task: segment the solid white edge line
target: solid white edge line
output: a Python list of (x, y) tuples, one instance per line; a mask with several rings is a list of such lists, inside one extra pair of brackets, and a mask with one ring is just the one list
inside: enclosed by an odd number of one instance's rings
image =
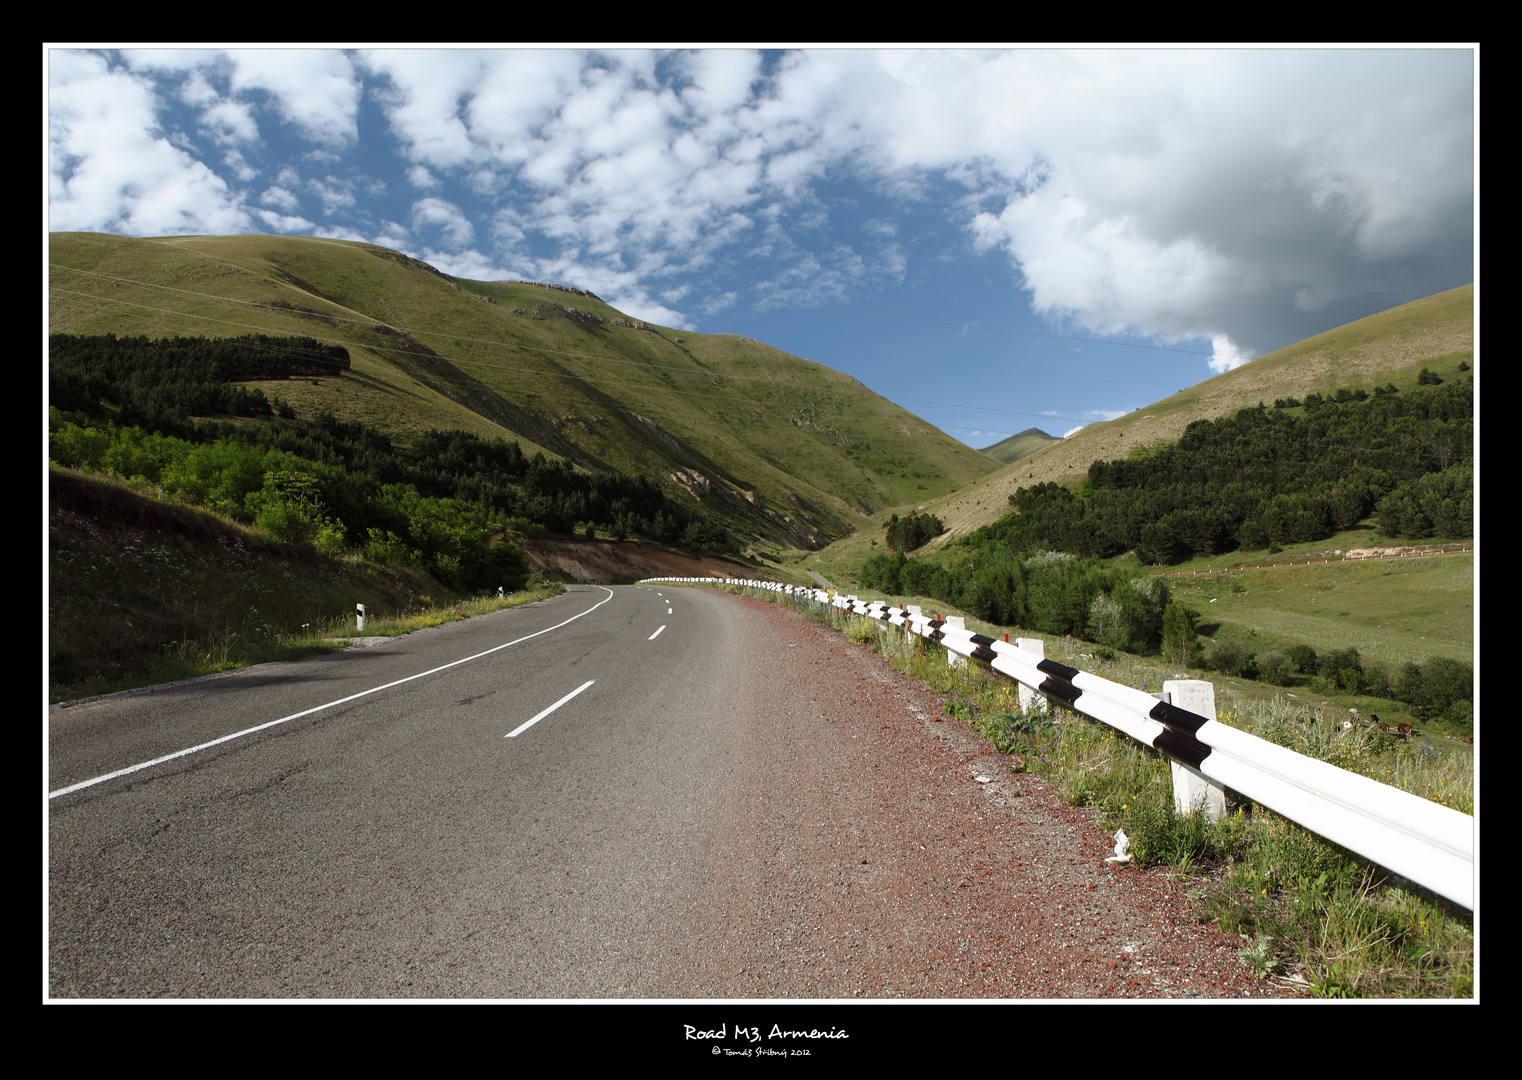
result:
[(663, 625), (658, 629), (646, 640), (652, 640), (660, 634), (667, 626)]
[(509, 733), (503, 737), (510, 738), (515, 737), (578, 695), (593, 684), (595, 680), (588, 681)]
[(49, 793), (49, 799), (79, 790), (197, 752), (299, 718), (472, 661), (557, 629), (590, 613), (613, 598), (613, 591), (606, 589), (608, 597), (581, 613), (556, 625), (463, 659), (337, 700), (179, 751), (68, 786)]

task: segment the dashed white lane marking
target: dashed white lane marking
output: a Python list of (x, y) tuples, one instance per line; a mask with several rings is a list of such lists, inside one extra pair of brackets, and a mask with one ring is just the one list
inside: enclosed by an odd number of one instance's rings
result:
[(660, 634), (667, 626), (663, 625), (655, 631), (647, 640), (652, 640)]
[(609, 594), (603, 601), (559, 624), (471, 656), (346, 697), (201, 744), (68, 786), (49, 793), (49, 799), (89, 787), (117, 777), (125, 775), (204, 750), (238, 738), (409, 682), (480, 658), (562, 627), (592, 612), (613, 598), (613, 590), (603, 589)]
[(593, 684), (595, 680), (588, 681), (506, 735), (507, 738), (515, 737), (574, 698)]

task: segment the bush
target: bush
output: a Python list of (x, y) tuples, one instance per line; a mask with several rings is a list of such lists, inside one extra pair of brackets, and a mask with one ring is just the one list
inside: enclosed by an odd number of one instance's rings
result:
[(1295, 664), (1285, 655), (1277, 653), (1265, 657), (1259, 664), (1259, 679), (1270, 684), (1283, 687), (1292, 685), (1292, 677), (1295, 670)]
[(1432, 657), (1421, 667), (1411, 662), (1404, 664), (1396, 688), (1397, 697), (1407, 704), (1413, 714), (1422, 719), (1445, 717), (1464, 724), (1472, 719), (1473, 683), (1473, 665), (1447, 657)]
[(1137, 865), (1148, 866), (1156, 864), (1186, 866), (1212, 854), (1217, 838), (1216, 831), (1202, 807), (1197, 807), (1188, 814), (1179, 814), (1169, 794), (1160, 798), (1141, 796), (1128, 816), (1127, 823), (1131, 828), (1129, 835)]
[(1317, 672), (1319, 664), (1318, 656), (1314, 648), (1307, 645), (1295, 645), (1285, 650), (1285, 656), (1293, 664), (1296, 671), (1302, 674), (1311, 675)]
[(1211, 666), (1225, 675), (1250, 678), (1254, 678), (1257, 672), (1254, 654), (1248, 652), (1244, 646), (1233, 642), (1221, 642), (1214, 647), (1209, 658)]
[(890, 549), (904, 552), (916, 549), (931, 539), (945, 532), (944, 524), (940, 519), (928, 514), (912, 514), (901, 520), (895, 513), (885, 527), (887, 531), (887, 543)]
[(1363, 684), (1364, 674), (1360, 655), (1355, 647), (1344, 650), (1336, 650), (1322, 657), (1318, 666), (1318, 674), (1332, 686), (1351, 691), (1358, 691)]
[(1195, 659), (1199, 650), (1197, 632), (1198, 614), (1175, 600), (1169, 603), (1164, 613), (1162, 629), (1162, 653), (1165, 662), (1185, 667)]

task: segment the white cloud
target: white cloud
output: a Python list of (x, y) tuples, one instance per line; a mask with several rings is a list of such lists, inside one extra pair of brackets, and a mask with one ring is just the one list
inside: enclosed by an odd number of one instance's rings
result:
[(285, 233), (302, 233), (314, 228), (314, 222), (298, 216), (283, 215), (272, 211), (260, 209), (254, 211), (254, 216), (276, 232)]
[(143, 77), (110, 67), (102, 56), (55, 49), (50, 55), (49, 128), (50, 187), (49, 228), (57, 230), (108, 230), (138, 236), (201, 232), (239, 232), (249, 227), (251, 220), (225, 182), (206, 166), (165, 138), (157, 124), (154, 89)]
[(987, 130), (963, 148), (986, 153), (1009, 182), (1043, 162), (1034, 191), (1013, 190), (1001, 212), (979, 214), (967, 223), (972, 244), (982, 251), (998, 243), (1020, 267), (1037, 308), (1101, 333), (1128, 329), (1168, 340), (1222, 335), (1247, 345), (1285, 336), (1284, 317), (1343, 298), (1335, 289), (1295, 290), (1298, 285), (1361, 281), (1364, 288), (1396, 287), (1406, 274), (1401, 267), (1374, 265), (1441, 251), (1460, 281), (1467, 267), (1472, 203), (1471, 55), (1465, 50), (1387, 50), (1340, 53), (1280, 51), (1200, 52), (1116, 52), (1014, 56), (991, 63), (1013, 76), (996, 91)]
[[(651, 320), (685, 326), (670, 292), (673, 275), (771, 262), (754, 290), (774, 301), (839, 299), (866, 286), (908, 281), (927, 248), (898, 212), (924, 213), (931, 196), (974, 253), (1003, 252), (1039, 313), (1088, 332), (1213, 343), (1212, 372), (1307, 334), (1377, 293), (1398, 300), (1466, 281), (1473, 259), (1473, 54), (1466, 50), (826, 50), (786, 53), (766, 77), (757, 51), (484, 51), (260, 49), (225, 52), (146, 50), (107, 55), (64, 49), (49, 53), (51, 227), (224, 232), (253, 226), (252, 203), (297, 223), (295, 191), (316, 196), (326, 217), (370, 222), (408, 215), (400, 205), (376, 205), (380, 168), (349, 154), (359, 138), (360, 93), (374, 95), (402, 157), (401, 173), (417, 194), (409, 227), (386, 222), (387, 238), (425, 234), (466, 261), (486, 229), (483, 262), (523, 272), (557, 265), (615, 279)], [(255, 145), (275, 113), (308, 144), (304, 182), (287, 163), (261, 195), (244, 188), (258, 174), (237, 148)], [(221, 177), (194, 155), (197, 113), (201, 137), (222, 145)], [(867, 188), (877, 203), (857, 209), (835, 193)]]
[(503, 280), (511, 276), (490, 256), (473, 249), (457, 252), (442, 252), (426, 247), (419, 258), (450, 276), (481, 281)]
[(370, 72), (386, 77), (392, 92), (377, 95), (383, 103), (394, 134), (402, 140), (407, 157), (418, 164), (448, 169), (467, 165), (476, 154), (464, 122), (456, 112), (459, 99), (475, 94), (492, 54), (454, 51), (407, 50), (363, 53), (359, 60)]
[(235, 92), (256, 89), (269, 93), (282, 117), (298, 128), (306, 139), (331, 147), (344, 147), (358, 139), (357, 117), (359, 93), (359, 78), (347, 56), (333, 50), (235, 50), (224, 54), (231, 62), (230, 84)]
[(1212, 374), (1220, 374), (1248, 363), (1252, 357), (1241, 352), (1225, 335), (1213, 335), (1213, 354), (1208, 363)]
[(405, 251), (410, 243), (410, 231), (395, 222), (388, 221), (383, 223), (381, 232), (375, 235), (373, 242), (382, 246)]
[(381, 241), (372, 241), (370, 237), (354, 229), (340, 226), (315, 226), (312, 231), (312, 235), (321, 238), (346, 240), (364, 243), (381, 243)]
[(438, 198), (430, 197), (413, 202), (413, 228), (430, 227), (440, 229), (454, 246), (461, 247), (469, 244), (474, 236), (474, 228), (458, 206)]
[(265, 205), (275, 207), (280, 210), (289, 211), (296, 209), (300, 204), (299, 199), (289, 190), (280, 186), (272, 186), (260, 195), (259, 201)]
[(215, 141), (221, 143), (254, 142), (260, 137), (251, 106), (245, 103), (230, 101), (220, 101), (205, 108), (201, 114), (203, 123)]
[(346, 209), (355, 205), (354, 184), (351, 180), (330, 175), (319, 180), (315, 179), (307, 181), (305, 186), (315, 194), (323, 204), (324, 212), (331, 215), (337, 211)]
[(247, 183), (258, 175), (258, 170), (248, 163), (239, 150), (230, 148), (223, 156), (223, 163), (227, 171), (241, 182)]

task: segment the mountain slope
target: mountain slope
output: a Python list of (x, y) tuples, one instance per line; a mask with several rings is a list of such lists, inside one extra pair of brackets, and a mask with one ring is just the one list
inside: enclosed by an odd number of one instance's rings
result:
[[(1047, 481), (1068, 485), (1081, 483), (1093, 461), (1125, 458), (1152, 445), (1176, 441), (1191, 422), (1234, 414), (1239, 409), (1290, 397), (1392, 383), (1401, 388), (1413, 387), (1423, 366), (1448, 379), (1457, 375), (1460, 361), (1474, 366), (1474, 294), (1472, 284), (1370, 316), (1282, 349), (1112, 421), (1090, 425), (948, 495), (906, 505), (941, 518), (948, 531), (922, 549), (933, 552), (955, 538), (995, 522), (1010, 511), (1009, 495)], [(859, 531), (807, 556), (798, 567), (848, 581), (865, 558), (882, 550), (881, 527)]]
[(1050, 435), (1038, 428), (1031, 428), (983, 449), (984, 454), (1005, 465), (1009, 465), (1053, 444), (1061, 441), (1060, 437)]
[(180, 237), (156, 240), (62, 233), (50, 236), (49, 318), (52, 333), (175, 335), (305, 334), (349, 348), (353, 373), (339, 380), (285, 381), (276, 390), (304, 416), (322, 408), (375, 425), (403, 442), (432, 426), (518, 439), (530, 455), (539, 448), (591, 469), (609, 468), (649, 475), (745, 535), (796, 546), (814, 546), (851, 532), (884, 507), (948, 493), (997, 468), (997, 464), (866, 389), (851, 377), (743, 337), (674, 331), (630, 319), (588, 292), (539, 284), (458, 280), (388, 248), (343, 241), (268, 236)]
[(1090, 424), (1070, 437), (1039, 451), (950, 495), (929, 502), (928, 510), (943, 519), (948, 529), (937, 545), (995, 521), (1009, 511), (1008, 496), (1021, 488), (1049, 481), (1065, 484), (1081, 481), (1094, 461), (1124, 458), (1134, 451), (1161, 442), (1175, 442), (1191, 422), (1229, 415), (1263, 401), (1272, 406), (1275, 399), (1392, 383), (1403, 388), (1415, 385), (1419, 369), (1425, 366), (1446, 377), (1453, 377), (1461, 360), (1473, 364), (1474, 332), (1472, 284), (1370, 316), (1282, 349), (1109, 422)]

